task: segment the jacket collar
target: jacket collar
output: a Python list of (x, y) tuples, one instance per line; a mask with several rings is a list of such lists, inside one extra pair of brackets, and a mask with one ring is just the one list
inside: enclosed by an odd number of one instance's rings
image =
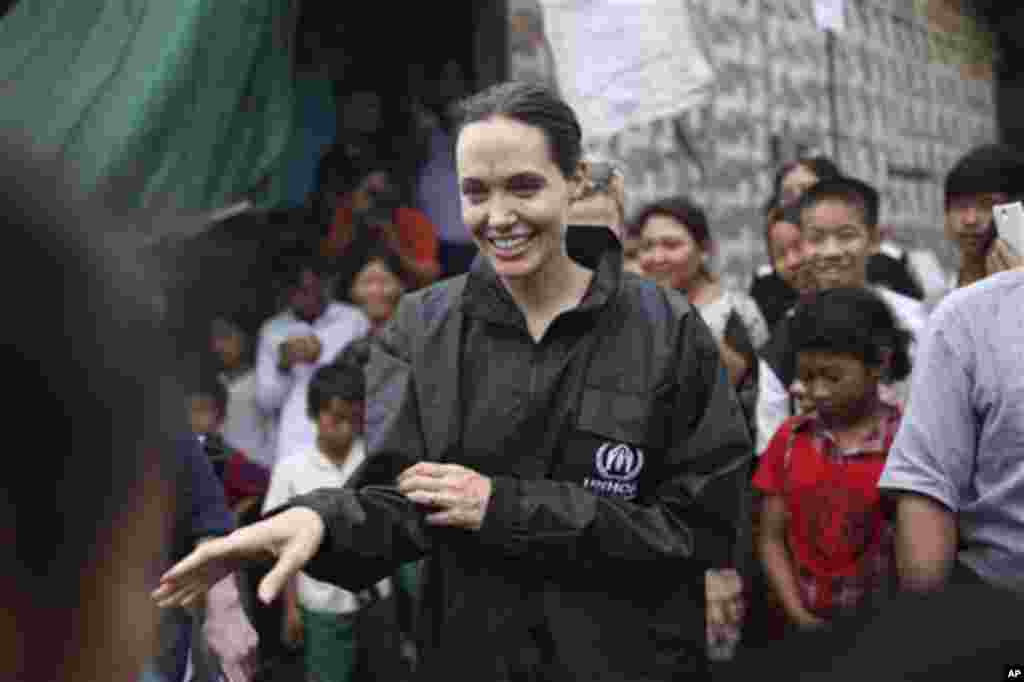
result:
[[(566, 237), (566, 247), (570, 257), (579, 264), (594, 271), (594, 276), (580, 304), (573, 312), (594, 315), (612, 299), (620, 287), (623, 269), (623, 254), (621, 244), (612, 232), (604, 227), (582, 226), (568, 226)], [(493, 268), (489, 260), (479, 254), (474, 261), (468, 276), (461, 304), (462, 311), (467, 315), (506, 325), (526, 327), (524, 316)]]

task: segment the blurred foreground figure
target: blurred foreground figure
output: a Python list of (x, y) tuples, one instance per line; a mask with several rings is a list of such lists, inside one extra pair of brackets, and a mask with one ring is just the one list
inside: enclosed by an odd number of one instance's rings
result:
[(6, 291), (26, 293), (7, 300), (9, 319), (18, 321), (4, 330), (9, 383), (17, 399), (8, 403), (8, 424), (17, 424), (29, 436), (11, 464), (12, 472), (0, 486), (0, 503), (5, 521), (0, 568), (0, 596), (5, 606), (0, 617), (0, 679), (33, 682), (94, 680), (134, 682), (153, 649), (157, 613), (146, 596), (162, 565), (168, 492), (158, 454), (172, 452), (167, 424), (181, 424), (181, 396), (175, 394), (174, 383), (157, 372), (171, 366), (147, 284), (134, 268), (137, 261), (119, 239), (113, 218), (70, 200), (65, 182), (7, 142), (0, 161), (0, 217), (15, 264), (1, 271)]
[[(853, 617), (836, 620), (829, 629), (790, 634), (786, 640), (747, 655), (735, 670), (735, 679), (757, 679), (770, 669), (773, 679), (840, 682), (912, 682), (938, 679), (949, 680), (1014, 679), (1007, 676), (1007, 666), (1017, 665), (1024, 647), (1024, 635), (1019, 625), (1024, 599), (991, 585), (952, 585), (941, 593), (925, 596), (907, 593)], [(965, 623), (960, 628), (953, 621)]]

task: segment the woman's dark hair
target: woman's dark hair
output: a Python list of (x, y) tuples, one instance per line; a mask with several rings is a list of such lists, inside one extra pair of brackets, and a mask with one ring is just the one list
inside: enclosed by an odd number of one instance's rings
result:
[(330, 402), (335, 399), (353, 402), (360, 402), (365, 400), (365, 381), (362, 369), (346, 363), (336, 362), (319, 367), (314, 373), (309, 384), (307, 397), (309, 417), (315, 421), (322, 410), (329, 406)]
[(508, 118), (543, 131), (546, 137), (552, 158), (566, 178), (573, 176), (582, 157), (582, 131), (574, 111), (558, 95), (554, 90), (544, 84), (521, 82), (506, 82), (491, 87), (463, 101), (461, 105), (461, 128), (469, 124), (500, 116)]
[(912, 334), (898, 326), (892, 310), (878, 295), (868, 289), (857, 287), (853, 288), (838, 288), (819, 292), (798, 304), (793, 316), (791, 341), (796, 352), (814, 350), (850, 354), (862, 359), (867, 365), (877, 367), (883, 364), (883, 351), (891, 352), (886, 380), (897, 381), (907, 378), (911, 369), (909, 350)]
[(826, 200), (835, 200), (855, 206), (861, 213), (867, 227), (873, 230), (877, 228), (879, 219), (880, 203), (879, 193), (870, 184), (854, 178), (841, 176), (832, 179), (820, 181), (814, 185), (802, 196), (798, 205), (801, 213)]
[(1016, 198), (1024, 192), (1024, 157), (1014, 148), (1004, 144), (991, 144), (975, 148), (960, 159), (946, 177), (944, 185), (945, 204), (947, 208), (952, 199), (958, 196), (1001, 192)]
[(798, 167), (803, 167), (815, 175), (819, 181), (827, 180), (841, 176), (839, 168), (830, 158), (823, 156), (799, 159), (783, 164), (777, 172), (773, 184), (773, 199), (777, 202), (781, 196), (782, 184), (785, 176)]
[(665, 216), (673, 219), (685, 227), (702, 251), (709, 252), (713, 245), (708, 221), (704, 210), (694, 202), (685, 197), (674, 197), (656, 201), (643, 207), (632, 222), (632, 227), (630, 231), (633, 236), (639, 237), (647, 221), (656, 216)]

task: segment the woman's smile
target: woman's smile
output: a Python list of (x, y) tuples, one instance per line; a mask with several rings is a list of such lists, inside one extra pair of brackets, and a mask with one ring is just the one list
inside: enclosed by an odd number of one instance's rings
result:
[(514, 259), (520, 257), (527, 249), (532, 242), (534, 234), (531, 232), (518, 232), (513, 234), (501, 235), (494, 235), (487, 238), (488, 243), (493, 247), (496, 257), (503, 259)]

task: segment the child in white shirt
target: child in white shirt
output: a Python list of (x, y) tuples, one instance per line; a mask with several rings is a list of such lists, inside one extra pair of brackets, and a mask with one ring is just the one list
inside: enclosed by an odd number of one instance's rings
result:
[[(281, 506), (294, 497), (320, 488), (344, 486), (365, 457), (364, 444), (358, 437), (365, 394), (364, 378), (360, 368), (336, 362), (316, 369), (310, 381), (308, 395), (308, 411), (317, 428), (316, 446), (280, 458), (275, 466), (264, 506), (264, 512)], [(350, 679), (356, 656), (354, 617), (359, 607), (357, 596), (336, 586), (316, 580), (301, 572), (285, 592), (285, 621), (283, 625), (286, 643), (293, 646), (304, 645), (307, 679), (343, 682)], [(390, 590), (386, 580), (377, 585), (384, 594)]]

